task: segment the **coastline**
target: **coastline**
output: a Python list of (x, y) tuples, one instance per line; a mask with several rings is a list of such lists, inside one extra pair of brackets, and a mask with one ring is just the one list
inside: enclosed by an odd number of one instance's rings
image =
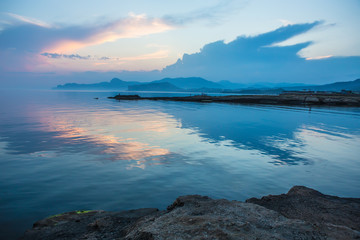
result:
[(124, 100), (152, 100), (157, 101), (159, 100), (166, 101), (201, 102), (216, 102), (227, 103), (250, 104), (258, 104), (281, 105), (308, 106), (351, 106), (360, 107), (360, 94), (325, 93), (318, 93), (296, 92), (294, 93), (284, 93), (277, 95), (231, 95), (221, 96), (197, 95), (181, 97), (141, 97), (138, 95), (121, 95), (119, 94), (113, 97), (108, 97), (109, 99)]
[(99, 210), (89, 211), (74, 211), (49, 217), (34, 223), (33, 228), (27, 231), (21, 239), (27, 240), (36, 239), (136, 239), (296, 239), (360, 239), (360, 198), (344, 198), (322, 194), (315, 190), (301, 186), (295, 186), (286, 194), (265, 196), (259, 199), (251, 198), (243, 202), (220, 199), (212, 199), (206, 196), (190, 195), (178, 197), (165, 211), (152, 208), (132, 210), (120, 212), (108, 212)]

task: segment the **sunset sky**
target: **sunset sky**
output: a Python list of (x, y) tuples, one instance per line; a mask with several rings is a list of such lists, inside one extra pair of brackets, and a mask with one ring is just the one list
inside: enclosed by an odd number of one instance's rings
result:
[(143, 0), (115, 0), (93, 1), (84, 0), (70, 1), (39, 0), (35, 1), (19, 0), (5, 0), (0, 2), (0, 74), (3, 76), (9, 73), (52, 73), (59, 74), (90, 71), (108, 72), (161, 70), (167, 66), (173, 64), (185, 54), (193, 54), (198, 52), (207, 44), (221, 40), (226, 44), (239, 37), (251, 37), (278, 29), (278, 28), (294, 24), (317, 23), (314, 27), (305, 32), (292, 37), (282, 42), (275, 42), (276, 47), (307, 42), (312, 42), (296, 54), (309, 61), (337, 57), (360, 56), (360, 33), (359, 29), (360, 17), (360, 1), (356, 0), (300, 0), (222, 0), (185, 0), (181, 1)]

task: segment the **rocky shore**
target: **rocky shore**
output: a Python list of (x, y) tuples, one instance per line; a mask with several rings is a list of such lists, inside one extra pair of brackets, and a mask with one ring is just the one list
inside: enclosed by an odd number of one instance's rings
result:
[(252, 198), (243, 202), (220, 199), (214, 199), (204, 196), (195, 195), (181, 196), (165, 210), (151, 209), (140, 209), (120, 212), (92, 211), (74, 211), (50, 217), (34, 223), (33, 228), (27, 231), (21, 239), (131, 239), (135, 240), (146, 239), (360, 239), (360, 198), (342, 198), (323, 194), (315, 190), (301, 186), (295, 186), (286, 194), (265, 196), (260, 199)]
[(360, 94), (352, 94), (330, 93), (312, 93), (302, 92), (294, 93), (284, 93), (277, 95), (232, 95), (220, 96), (198, 95), (189, 96), (181, 97), (141, 97), (138, 95), (117, 95), (113, 97), (109, 97), (110, 99), (125, 100), (156, 100), (173, 101), (196, 102), (225, 102), (232, 103), (255, 104), (289, 105), (295, 105), (310, 106), (314, 105), (343, 106), (360, 106)]

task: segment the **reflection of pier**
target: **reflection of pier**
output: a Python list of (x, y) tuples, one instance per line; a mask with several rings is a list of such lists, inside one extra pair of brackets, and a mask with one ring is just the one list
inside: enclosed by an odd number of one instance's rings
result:
[(313, 92), (285, 92), (279, 95), (231, 95), (221, 96), (197, 95), (182, 97), (141, 97), (138, 95), (117, 95), (109, 98), (113, 99), (122, 100), (155, 100), (174, 101), (197, 102), (225, 102), (232, 103), (255, 104), (262, 104), (285, 105), (319, 105), (342, 106), (360, 106), (360, 94), (339, 93)]

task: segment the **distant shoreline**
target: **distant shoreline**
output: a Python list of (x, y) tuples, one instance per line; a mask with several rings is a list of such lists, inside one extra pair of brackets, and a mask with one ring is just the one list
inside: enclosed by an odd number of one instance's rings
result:
[(172, 101), (195, 102), (219, 102), (228, 103), (251, 104), (285, 105), (306, 106), (351, 106), (360, 107), (360, 94), (346, 93), (325, 93), (303, 92), (289, 92), (276, 95), (238, 95), (216, 96), (210, 96), (205, 94), (181, 97), (141, 97), (138, 95), (123, 95), (119, 94), (113, 97), (108, 97), (109, 99), (124, 100), (155, 100)]

